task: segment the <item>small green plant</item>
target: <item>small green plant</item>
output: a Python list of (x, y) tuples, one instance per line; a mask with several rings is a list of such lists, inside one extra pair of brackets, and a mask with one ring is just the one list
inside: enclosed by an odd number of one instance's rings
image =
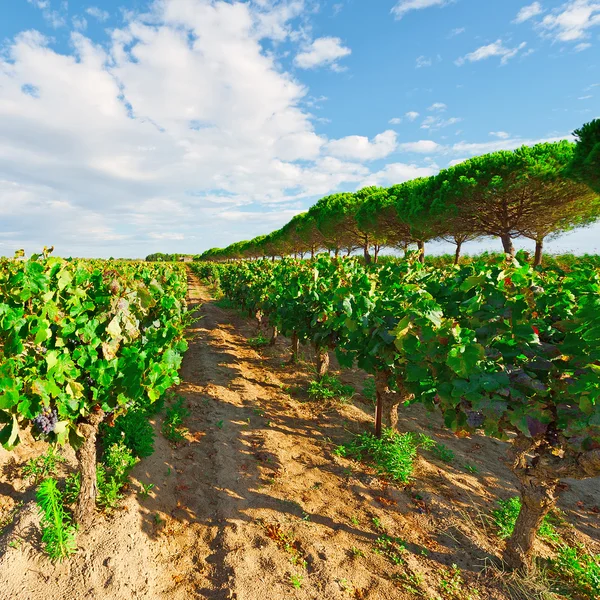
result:
[(59, 464), (65, 462), (65, 458), (58, 454), (56, 447), (51, 445), (44, 454), (32, 459), (28, 460), (22, 469), (23, 478), (33, 478), (36, 485), (41, 480), (55, 474)]
[(247, 340), (250, 347), (256, 349), (270, 345), (270, 340), (264, 336), (261, 332), (256, 336)]
[(63, 504), (63, 498), (55, 479), (47, 478), (39, 486), (36, 493), (36, 501), (40, 509), (42, 536), (42, 542), (45, 551), (53, 561), (64, 559), (76, 551), (75, 535), (76, 529), (72, 524), (70, 515), (65, 510)]
[(600, 598), (600, 555), (593, 555), (588, 553), (582, 545), (573, 547), (561, 546), (558, 550), (557, 558), (550, 562), (550, 574), (558, 579), (559, 587), (565, 587), (565, 593), (574, 592), (587, 600), (595, 600)]
[(434, 455), (440, 460), (446, 463), (451, 463), (454, 459), (454, 452), (444, 444), (439, 442), (434, 445), (431, 449)]
[[(521, 502), (520, 497), (516, 496), (505, 500), (497, 500), (499, 508), (492, 510), (492, 520), (497, 529), (498, 536), (502, 539), (508, 539), (512, 534), (521, 509)], [(561, 540), (560, 536), (552, 522), (552, 517), (549, 513), (543, 520), (538, 531), (539, 536), (549, 541), (557, 543)]]
[(398, 573), (392, 575), (392, 580), (398, 584), (405, 590), (416, 596), (423, 596), (424, 594), (422, 587), (425, 578), (419, 573)]
[(176, 443), (184, 441), (187, 430), (183, 425), (184, 420), (190, 415), (190, 411), (184, 405), (184, 397), (179, 397), (176, 401), (167, 408), (165, 418), (162, 425), (161, 430), (164, 436), (171, 442)]
[(155, 487), (155, 484), (153, 483), (144, 484), (143, 482), (140, 482), (141, 490), (138, 492), (140, 496), (144, 498), (148, 498), (151, 490)]
[(362, 550), (354, 546), (353, 546), (350, 551), (351, 556), (352, 556), (356, 558), (365, 556)]
[(468, 472), (474, 474), (478, 473), (479, 471), (478, 467), (474, 465), (467, 463), (464, 465), (464, 469)]
[(216, 424), (216, 425), (219, 429), (223, 429), (224, 423), (224, 421), (223, 420), (219, 420)]
[(427, 443), (428, 437), (420, 436), (410, 432), (401, 434), (390, 429), (386, 429), (383, 433), (381, 438), (376, 438), (373, 434), (366, 432), (355, 437), (349, 444), (340, 446), (334, 450), (334, 454), (355, 459), (361, 461), (367, 456), (371, 458), (378, 473), (383, 475), (387, 475), (394, 479), (405, 483), (409, 481), (413, 473), (418, 448)]
[(375, 528), (380, 531), (385, 531), (385, 527), (383, 525), (381, 521), (378, 517), (373, 517), (372, 520), (372, 522)]
[(97, 465), (97, 478), (98, 488), (97, 505), (105, 510), (111, 510), (115, 508), (123, 496), (121, 491), (127, 482), (129, 473), (137, 461), (130, 449), (121, 443), (111, 445), (104, 453), (102, 462)]
[(22, 507), (25, 501), (20, 501), (16, 502), (12, 509), (7, 512), (0, 520), (0, 535), (4, 534), (4, 529), (14, 522), (14, 520), (17, 515)]
[(374, 404), (376, 404), (376, 388), (375, 381), (374, 377), (369, 377), (365, 379), (363, 387), (362, 395), (368, 400)]
[(146, 411), (138, 409), (136, 410), (130, 410), (125, 414), (116, 418), (112, 426), (105, 424), (102, 425), (102, 436), (104, 445), (108, 447), (115, 443), (122, 442), (131, 450), (134, 455), (140, 458), (144, 458), (150, 456), (154, 451), (154, 442), (155, 436), (153, 428), (149, 421)]
[(307, 390), (308, 395), (311, 400), (316, 401), (337, 400), (341, 402), (347, 402), (355, 395), (355, 390), (352, 386), (343, 384), (336, 375), (327, 373), (319, 380), (314, 380), (309, 383)]
[(294, 588), (298, 590), (302, 587), (303, 577), (304, 576), (292, 574), (290, 576), (290, 582)]
[(441, 568), (441, 579), (439, 585), (439, 589), (443, 597), (452, 600), (474, 600), (479, 597), (479, 592), (476, 590), (467, 586), (464, 581), (460, 570), (456, 564), (453, 564), (451, 569)]
[(399, 538), (390, 536), (386, 534), (383, 534), (377, 538), (376, 543), (375, 553), (383, 555), (394, 564), (397, 565), (401, 564), (403, 561), (402, 555), (406, 550), (404, 542)]

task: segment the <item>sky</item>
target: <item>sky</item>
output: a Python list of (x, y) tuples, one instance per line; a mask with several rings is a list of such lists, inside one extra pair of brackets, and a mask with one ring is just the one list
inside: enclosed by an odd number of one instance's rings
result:
[[(0, 0), (0, 254), (11, 255), (20, 247), (31, 253), (53, 244), (58, 255), (93, 257), (143, 257), (152, 252), (196, 253), (273, 231), (326, 194), (374, 185), (386, 186), (433, 173), (474, 155), (569, 137), (576, 128), (600, 115), (600, 0), (250, 0), (243, 2), (219, 0), (95, 0)], [(552, 252), (600, 252), (600, 224), (562, 237), (547, 246)], [(500, 247), (497, 239), (465, 246), (466, 252)]]

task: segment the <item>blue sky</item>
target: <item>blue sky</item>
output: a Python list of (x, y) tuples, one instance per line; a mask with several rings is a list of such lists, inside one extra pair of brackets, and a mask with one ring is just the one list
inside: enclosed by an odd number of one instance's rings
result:
[[(385, 186), (431, 173), (468, 157), (498, 149), (569, 137), (574, 128), (600, 115), (600, 0), (375, 0), (252, 0), (244, 3), (215, 0), (105, 0), (95, 5), (81, 0), (3, 0), (0, 13), (0, 254), (11, 254), (20, 247), (31, 253), (53, 243), (60, 255), (97, 256), (144, 256), (152, 251), (197, 252), (274, 230), (325, 194), (376, 184)], [(554, 251), (600, 252), (600, 225), (562, 237), (548, 245)], [(500, 247), (496, 240), (471, 245), (466, 251)]]

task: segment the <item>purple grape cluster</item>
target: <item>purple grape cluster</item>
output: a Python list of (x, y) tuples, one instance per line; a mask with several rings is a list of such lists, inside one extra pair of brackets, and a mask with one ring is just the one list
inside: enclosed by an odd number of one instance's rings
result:
[(38, 415), (32, 420), (35, 426), (40, 432), (44, 434), (48, 434), (54, 431), (56, 425), (58, 421), (58, 417), (56, 409), (52, 410), (46, 409)]
[(467, 422), (470, 427), (475, 428), (479, 428), (484, 424), (485, 420), (485, 416), (481, 412), (473, 411), (468, 411), (466, 414), (467, 418)]

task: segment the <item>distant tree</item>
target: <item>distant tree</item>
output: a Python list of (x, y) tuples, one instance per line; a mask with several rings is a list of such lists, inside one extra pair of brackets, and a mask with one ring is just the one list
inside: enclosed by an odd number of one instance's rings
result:
[(572, 161), (569, 168), (569, 172), (575, 179), (588, 185), (598, 193), (600, 193), (600, 119), (595, 119), (574, 132), (576, 140), (576, 146)]

